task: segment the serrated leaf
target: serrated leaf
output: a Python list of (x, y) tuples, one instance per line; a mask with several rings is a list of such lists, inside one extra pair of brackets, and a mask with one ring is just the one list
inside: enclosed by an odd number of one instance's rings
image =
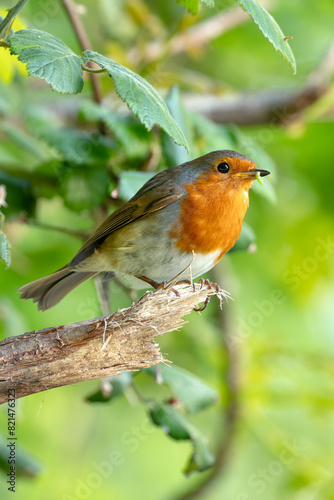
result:
[(109, 179), (108, 173), (104, 170), (95, 168), (78, 167), (74, 169), (68, 169), (63, 178), (60, 188), (66, 206), (75, 211), (90, 210), (100, 205), (104, 200), (108, 193)]
[(144, 124), (149, 131), (155, 124), (159, 125), (176, 143), (189, 149), (186, 139), (183, 133), (168, 111), (167, 105), (159, 94), (145, 79), (118, 63), (102, 55), (92, 51), (86, 51), (82, 53), (86, 61), (93, 61), (107, 71), (108, 75), (114, 80), (116, 91), (123, 101), (126, 102), (129, 108)]
[(29, 74), (43, 79), (50, 84), (52, 88), (58, 92), (63, 93), (75, 94), (81, 92), (83, 85), (82, 72), (81, 65), (83, 60), (58, 38), (50, 34), (43, 31), (29, 29), (31, 30), (19, 30), (8, 39), (11, 54), (15, 54), (21, 62), (26, 63)]
[(5, 218), (1, 211), (0, 214), (0, 258), (5, 264), (7, 270), (10, 266), (11, 260), (11, 246), (7, 238), (3, 232), (2, 230), (2, 226)]
[(143, 185), (151, 178), (156, 174), (149, 172), (127, 171), (122, 171), (119, 176), (119, 186), (118, 184), (119, 197), (125, 201), (127, 201), (132, 198)]
[(273, 17), (255, 0), (237, 0), (240, 5), (248, 12), (263, 33), (273, 45), (283, 56), (287, 60), (289, 65), (292, 67), (294, 74), (296, 73), (296, 61), (291, 48), (281, 29)]
[(206, 384), (198, 377), (189, 372), (188, 371), (174, 365), (169, 367), (159, 363), (159, 366), (146, 369), (145, 371), (154, 376), (157, 368), (159, 371), (159, 375), (163, 383), (167, 384), (171, 389), (173, 394), (181, 403), (189, 414), (194, 414), (216, 403), (218, 399), (218, 393)]

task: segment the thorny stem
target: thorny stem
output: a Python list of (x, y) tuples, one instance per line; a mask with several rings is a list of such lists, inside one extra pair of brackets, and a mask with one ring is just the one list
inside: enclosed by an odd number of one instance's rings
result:
[[(75, 32), (78, 40), (83, 51), (88, 50), (92, 50), (91, 45), (83, 25), (77, 13), (76, 5), (70, 0), (62, 0), (62, 2)], [(101, 104), (102, 98), (99, 84), (94, 71), (89, 73), (92, 85), (93, 94), (94, 100), (97, 104)]]

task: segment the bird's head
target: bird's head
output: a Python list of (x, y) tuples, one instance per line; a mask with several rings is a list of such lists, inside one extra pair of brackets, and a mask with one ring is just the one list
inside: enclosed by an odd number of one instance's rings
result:
[(201, 157), (196, 160), (197, 165), (202, 171), (199, 177), (209, 183), (222, 183), (222, 187), (229, 189), (238, 189), (236, 188), (248, 189), (252, 183), (256, 178), (262, 184), (261, 178), (270, 174), (268, 170), (259, 169), (251, 159), (242, 154), (232, 150), (223, 150), (210, 153)]

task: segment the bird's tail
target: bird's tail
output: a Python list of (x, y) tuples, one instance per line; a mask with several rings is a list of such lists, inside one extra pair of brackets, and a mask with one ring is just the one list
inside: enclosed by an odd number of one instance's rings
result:
[(52, 307), (55, 305), (72, 290), (83, 282), (97, 274), (96, 272), (77, 272), (67, 266), (59, 270), (50, 275), (27, 284), (21, 287), (18, 292), (22, 294), (20, 298), (23, 299), (33, 299), (33, 302), (38, 302), (38, 309), (43, 311)]

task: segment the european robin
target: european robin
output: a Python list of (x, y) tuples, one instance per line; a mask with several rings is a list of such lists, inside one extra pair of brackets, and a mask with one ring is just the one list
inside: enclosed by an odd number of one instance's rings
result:
[(270, 174), (267, 170), (258, 169), (252, 160), (237, 152), (228, 149), (209, 153), (196, 159), (160, 172), (149, 180), (125, 205), (114, 212), (103, 222), (67, 265), (50, 275), (25, 285), (18, 290), (22, 299), (33, 299), (43, 311), (55, 305), (74, 288), (86, 280), (102, 272), (107, 278), (115, 277), (127, 286), (138, 289), (145, 288), (148, 284), (156, 288), (162, 283), (172, 281), (177, 275), (181, 280), (189, 277), (188, 267), (191, 262), (191, 273), (194, 278), (210, 270), (235, 243), (240, 233), (242, 224), (249, 202), (249, 189), (255, 179)]

